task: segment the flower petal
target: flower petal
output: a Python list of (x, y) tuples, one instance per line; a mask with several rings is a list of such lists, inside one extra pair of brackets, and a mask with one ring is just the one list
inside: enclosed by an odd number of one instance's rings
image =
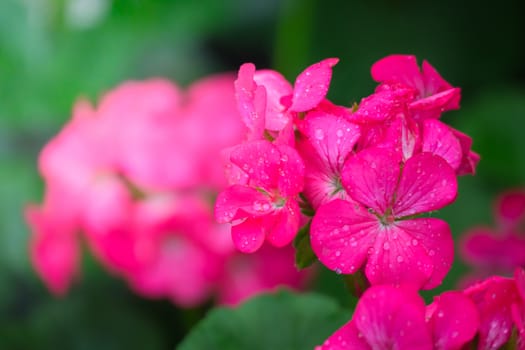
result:
[[(425, 285), (432, 275), (434, 269), (433, 262), (424, 243), (419, 240), (419, 237), (415, 238), (413, 232), (405, 230), (396, 223), (389, 225), (381, 225), (378, 223), (374, 229), (369, 231), (369, 235), (376, 237), (374, 245), (369, 251), (369, 256), (366, 266), (366, 276), (372, 285), (383, 284), (411, 284), (416, 288), (420, 288)], [(409, 221), (400, 223), (404, 226)]]
[(259, 139), (263, 134), (265, 123), (266, 99), (266, 90), (263, 86), (259, 86), (254, 82), (255, 66), (251, 63), (245, 63), (240, 67), (237, 80), (234, 83), (238, 108), (245, 124), (251, 132), (250, 139)]
[(308, 140), (324, 162), (325, 166), (338, 175), (347, 157), (353, 149), (360, 136), (360, 128), (346, 119), (338, 116), (316, 111), (308, 114), (304, 121), (304, 131)]
[(360, 333), (356, 326), (354, 321), (350, 321), (339, 329), (326, 340), (322, 345), (315, 348), (315, 350), (350, 350), (348, 349), (357, 350), (374, 350), (366, 341), (363, 337), (362, 333)]
[(295, 200), (288, 200), (285, 206), (279, 210), (272, 227), (267, 234), (266, 238), (273, 246), (280, 247), (284, 247), (290, 243), (298, 232), (300, 221), (300, 212), (298, 204)]
[(266, 105), (265, 120), (265, 128), (274, 131), (281, 131), (290, 121), (290, 117), (288, 113), (286, 113), (285, 108), (281, 103), (281, 99), (282, 97), (291, 95), (293, 91), (291, 84), (278, 72), (271, 70), (257, 70), (253, 77), (254, 81), (259, 85), (265, 88)]
[(369, 213), (366, 209), (359, 205), (346, 201), (337, 199), (319, 207), (311, 223), (311, 242), (312, 248), (316, 255), (322, 263), (330, 269), (340, 273), (351, 274), (356, 272), (364, 263), (367, 257), (369, 248), (373, 245), (375, 239), (374, 230), (379, 223), (376, 217)]
[(382, 215), (392, 203), (400, 172), (400, 155), (388, 149), (373, 148), (363, 150), (347, 160), (343, 168), (342, 175), (342, 182), (348, 194), (356, 201), (361, 203), (377, 212), (377, 214)]
[(405, 164), (399, 183), (396, 200), (393, 208), (395, 217), (400, 217), (422, 213), (439, 209), (451, 203), (455, 200), (457, 193), (457, 179), (454, 171), (444, 159), (438, 156), (428, 153), (420, 153), (409, 159)]
[(263, 216), (273, 211), (273, 207), (272, 204), (267, 196), (253, 188), (241, 185), (233, 185), (220, 193), (216, 201), (215, 208), (215, 217), (218, 223), (226, 223), (235, 220), (248, 217)]
[(430, 318), (429, 325), (430, 323), (434, 339), (434, 350), (459, 350), (465, 344), (473, 339), (478, 330), (479, 324), (479, 315), (473, 302), (461, 292), (451, 291), (442, 294), (434, 298), (434, 302), (427, 307), (427, 318)]
[(500, 196), (496, 203), (496, 214), (499, 224), (505, 228), (515, 228), (522, 222), (525, 220), (525, 189), (516, 189), (514, 190), (510, 190)]
[(399, 82), (412, 87), (423, 88), (423, 82), (417, 62), (416, 57), (412, 55), (390, 55), (374, 63), (371, 69), (371, 74), (373, 79), (378, 82)]
[(258, 140), (254, 141), (248, 142), (239, 145), (231, 151), (231, 162), (241, 168), (248, 176), (254, 186), (261, 187), (267, 190), (276, 188), (279, 175), (279, 165), (281, 160), (281, 156), (277, 147), (268, 141), (264, 140)]
[(370, 287), (360, 299), (354, 312), (353, 321), (367, 343), (374, 349), (405, 349), (432, 350), (432, 345), (431, 335), (425, 321), (425, 306), (423, 300), (414, 289), (407, 287), (396, 287), (388, 285)]
[(265, 239), (265, 235), (263, 225), (263, 218), (249, 218), (239, 224), (233, 225), (231, 229), (232, 240), (237, 249), (241, 252), (246, 253), (252, 253), (258, 250), (263, 244)]
[(411, 239), (411, 245), (422, 245), (426, 251), (425, 255), (429, 258), (433, 268), (431, 277), (422, 287), (422, 289), (431, 289), (441, 284), (442, 281), (450, 269), (453, 261), (454, 253), (454, 244), (450, 228), (446, 222), (440, 219), (428, 218), (417, 218), (419, 219), (405, 220), (396, 222), (397, 227), (405, 232)]
[(278, 150), (280, 154), (278, 185), (279, 192), (285, 197), (297, 195), (304, 188), (304, 178), (305, 166), (303, 160), (295, 149), (286, 145), (279, 145)]
[(290, 111), (301, 112), (309, 110), (317, 106), (325, 97), (328, 90), (332, 74), (332, 68), (340, 60), (336, 58), (329, 58), (312, 65), (305, 69), (297, 78), (295, 82), (292, 100), (292, 104), (289, 109)]
[(440, 156), (447, 161), (454, 170), (457, 170), (461, 162), (462, 156), (462, 150), (459, 141), (445, 124), (437, 120), (431, 119), (423, 121), (423, 135), (422, 152), (428, 152)]

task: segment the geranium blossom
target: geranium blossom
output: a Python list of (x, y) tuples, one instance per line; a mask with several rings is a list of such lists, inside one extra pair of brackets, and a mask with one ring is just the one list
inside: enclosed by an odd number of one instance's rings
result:
[(425, 306), (421, 297), (412, 288), (387, 286), (373, 286), (365, 292), (357, 304), (352, 320), (337, 331), (326, 340), (323, 345), (316, 347), (316, 350), (388, 350), (393, 349), (406, 350), (410, 349), (417, 350), (432, 350), (433, 346), (431, 333), (426, 323), (425, 316)]
[(385, 149), (369, 149), (360, 152), (347, 160), (342, 173), (343, 185), (352, 200), (335, 200), (320, 207), (313, 219), (311, 229), (312, 248), (322, 263), (331, 269), (341, 273), (354, 273), (364, 266), (366, 275), (372, 284), (390, 283), (412, 283), (419, 287), (427, 289), (437, 286), (448, 271), (452, 262), (453, 243), (449, 227), (443, 220), (428, 218), (413, 218), (414, 215), (438, 209), (452, 202), (458, 190), (454, 172), (442, 158), (428, 153), (419, 153), (403, 164), (399, 154)]
[[(83, 99), (76, 104), (72, 119), (42, 151), (39, 161), (40, 170), (46, 182), (46, 190), (43, 205), (27, 207), (26, 216), (34, 232), (31, 243), (33, 265), (51, 291), (57, 294), (65, 294), (77, 274), (80, 255), (78, 236), (82, 235), (96, 257), (109, 271), (124, 278), (137, 293), (152, 298), (168, 298), (175, 304), (186, 307), (194, 306), (216, 295), (222, 302), (235, 303), (257, 292), (281, 284), (300, 287), (308, 275), (297, 273), (283, 275), (281, 279), (269, 280), (260, 269), (252, 268), (241, 272), (229, 268), (230, 262), (238, 257), (226, 226), (215, 223), (210, 198), (226, 187), (220, 155), (221, 149), (240, 142), (246, 130), (237, 111), (232, 75), (220, 75), (199, 81), (184, 92), (167, 80), (157, 79), (141, 82), (127, 82), (104, 95), (96, 108)], [(273, 262), (277, 267), (293, 258), (293, 252), (285, 250), (275, 255), (284, 257)], [(264, 255), (249, 257), (264, 265), (268, 259)], [(238, 286), (244, 279), (251, 287), (239, 291)], [(237, 286), (225, 285), (226, 280), (237, 280)], [(283, 189), (288, 190), (285, 181), (279, 180)]]
[(219, 194), (215, 207), (215, 215), (218, 222), (223, 223), (232, 222), (232, 238), (237, 248), (243, 252), (253, 252), (259, 249), (266, 239), (275, 246), (281, 247), (291, 242), (299, 227), (300, 215), (297, 196), (303, 187), (304, 165), (302, 160), (294, 149), (285, 145), (276, 146), (268, 141), (262, 140), (242, 144), (231, 152), (231, 162), (244, 171), (249, 179), (247, 185), (234, 185)]
[(461, 238), (460, 250), (461, 256), (466, 262), (474, 268), (473, 274), (466, 279), (474, 281), (481, 279), (491, 274), (501, 274), (510, 276), (516, 267), (525, 266), (525, 226), (525, 191), (521, 189), (514, 189), (503, 192), (496, 200), (494, 207), (495, 227), (479, 226), (469, 229)]

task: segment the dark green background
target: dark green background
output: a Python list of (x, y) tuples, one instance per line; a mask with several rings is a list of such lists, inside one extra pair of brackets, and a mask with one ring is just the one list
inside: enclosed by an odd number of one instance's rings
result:
[[(449, 82), (463, 89), (462, 109), (445, 115), (444, 120), (474, 137), (474, 149), (483, 156), (476, 177), (462, 177), (457, 202), (437, 215), (448, 219), (456, 236), (472, 225), (492, 222), (492, 200), (500, 190), (525, 184), (525, 52), (525, 7), (522, 1), (502, 0), (483, 7), (482, 2), (449, 0), (436, 2), (389, 0), (364, 1), (298, 0), (279, 1), (213, 0), (192, 1), (162, 0), (107, 0), (107, 13), (91, 27), (82, 28), (72, 22), (67, 10), (72, 0), (2, 0), (0, 7), (0, 349), (172, 349), (202, 315), (203, 310), (178, 310), (167, 302), (143, 300), (133, 295), (121, 281), (113, 279), (88, 256), (83, 266), (82, 282), (74, 287), (67, 297), (57, 300), (49, 295), (29, 265), (26, 245), (29, 232), (22, 219), (22, 208), (28, 202), (41, 200), (42, 184), (35, 169), (38, 151), (60, 128), (69, 117), (71, 107), (76, 97), (83, 95), (93, 99), (125, 79), (167, 76), (183, 85), (212, 72), (237, 69), (242, 62), (253, 61), (261, 68), (271, 67), (281, 71), (292, 81), (305, 66), (326, 57), (339, 57), (329, 95), (336, 103), (349, 104), (372, 92), (374, 85), (369, 73), (372, 62), (391, 53), (410, 53), (429, 60)], [(336, 276), (324, 272), (314, 289), (336, 297), (345, 306), (353, 304)], [(443, 286), (450, 289), (464, 269), (458, 262)]]

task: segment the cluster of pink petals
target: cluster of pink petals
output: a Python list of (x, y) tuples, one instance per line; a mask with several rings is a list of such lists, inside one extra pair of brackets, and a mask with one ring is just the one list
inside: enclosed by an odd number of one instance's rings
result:
[[(451, 266), (453, 255), (453, 242), (448, 225), (442, 220), (418, 216), (440, 209), (454, 201), (457, 193), (457, 175), (474, 174), (479, 156), (471, 150), (472, 139), (438, 120), (443, 112), (459, 108), (460, 90), (448, 84), (426, 60), (420, 70), (414, 56), (392, 55), (378, 61), (372, 66), (372, 76), (379, 84), (375, 92), (351, 108), (332, 104), (326, 97), (336, 58), (326, 59), (307, 68), (297, 78), (293, 87), (277, 72), (268, 70), (256, 71), (252, 63), (241, 66), (236, 83), (237, 102), (244, 122), (249, 131), (246, 142), (226, 151), (227, 171), (231, 186), (219, 195), (215, 208), (216, 220), (231, 223), (233, 240), (238, 250), (254, 253), (266, 241), (275, 246), (283, 246), (291, 242), (301, 224), (309, 219), (299, 215), (299, 207), (315, 212), (311, 225), (311, 243), (313, 251), (324, 265), (339, 273), (352, 274), (362, 269), (372, 284), (395, 283), (411, 283), (417, 288), (429, 289), (439, 285)], [(283, 153), (288, 161), (282, 162)]]
[[(364, 293), (357, 305), (352, 319), (332, 335), (320, 346), (315, 350), (388, 350), (392, 349), (405, 350), (455, 350), (475, 348), (481, 350), (499, 350), (509, 342), (514, 342), (514, 349), (525, 350), (525, 270), (517, 269), (514, 278), (492, 277), (463, 291), (449, 291), (435, 297), (433, 302), (426, 307), (423, 300), (411, 286), (403, 285), (398, 286), (384, 285), (373, 286)], [(512, 333), (516, 333), (516, 339), (511, 339)]]
[[(30, 245), (33, 265), (51, 291), (59, 295), (66, 293), (79, 272), (80, 238), (87, 243), (98, 260), (111, 272), (124, 278), (135, 291), (147, 297), (171, 299), (175, 304), (186, 307), (193, 306), (215, 296), (220, 302), (233, 304), (255, 293), (283, 284), (298, 288), (304, 284), (306, 276), (295, 271), (291, 246), (284, 249), (269, 248), (246, 259), (236, 252), (229, 236), (228, 226), (215, 223), (210, 199), (226, 187), (220, 150), (240, 142), (247, 129), (240, 120), (234, 95), (233, 76), (219, 75), (196, 82), (184, 92), (167, 80), (157, 79), (141, 82), (127, 82), (104, 95), (96, 108), (83, 100), (76, 103), (72, 120), (44, 147), (39, 160), (39, 168), (46, 184), (44, 199), (42, 205), (31, 205), (26, 210), (26, 216), (33, 232)], [(268, 264), (275, 267), (271, 270), (260, 268)]]
[(474, 281), (492, 274), (510, 275), (516, 267), (525, 266), (525, 189), (513, 189), (502, 193), (495, 202), (494, 211), (496, 223), (495, 227), (483, 226), (471, 228), (463, 236), (461, 242), (461, 256), (475, 271), (466, 280)]

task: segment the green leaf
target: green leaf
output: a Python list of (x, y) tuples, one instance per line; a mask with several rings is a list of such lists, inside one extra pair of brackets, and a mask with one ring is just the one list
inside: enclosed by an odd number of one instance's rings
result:
[(237, 308), (217, 308), (210, 312), (205, 319), (198, 324), (177, 349), (182, 350), (217, 349), (226, 350), (230, 349), (271, 350), (279, 349), (294, 350), (312, 349), (321, 343), (340, 327), (349, 320), (350, 315), (332, 300), (325, 296), (313, 294), (296, 295), (288, 291), (281, 290), (274, 294), (263, 295), (252, 299)]
[(298, 269), (302, 269), (306, 268), (310, 266), (317, 261), (317, 258), (311, 247), (310, 236), (310, 222), (302, 228), (298, 233), (295, 238), (293, 243), (295, 250), (295, 264)]

